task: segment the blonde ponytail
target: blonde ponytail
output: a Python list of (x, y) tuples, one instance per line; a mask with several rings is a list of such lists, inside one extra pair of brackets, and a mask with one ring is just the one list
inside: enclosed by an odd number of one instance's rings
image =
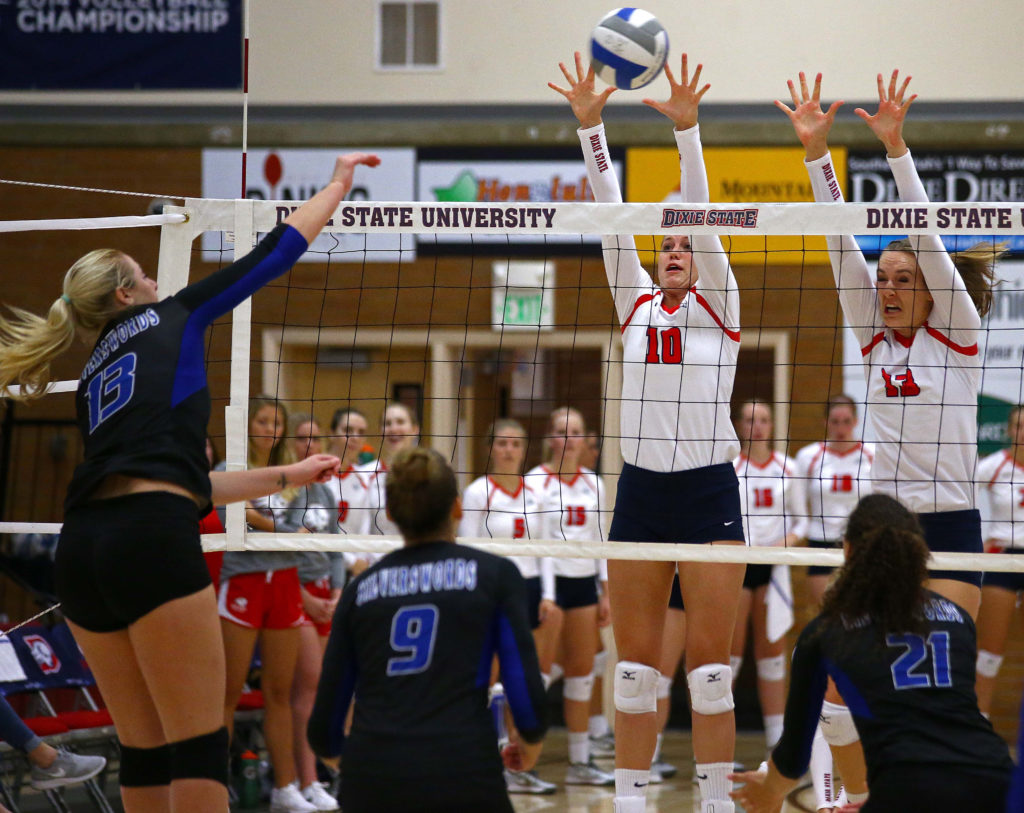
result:
[[(32, 400), (44, 394), (52, 380), (50, 366), (52, 361), (70, 347), (77, 335), (87, 338), (100, 330), (118, 309), (114, 291), (121, 287), (132, 288), (135, 280), (133, 267), (129, 258), (121, 252), (111, 249), (102, 249), (85, 254), (65, 274), (62, 295), (52, 303), (45, 318), (19, 308), (10, 308), (13, 318), (0, 317), (0, 394), (20, 400)], [(20, 385), (21, 392), (16, 395), (9, 388)]]

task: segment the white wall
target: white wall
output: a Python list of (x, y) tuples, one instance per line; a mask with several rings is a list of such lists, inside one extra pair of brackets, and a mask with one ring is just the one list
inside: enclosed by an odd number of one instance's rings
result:
[[(928, 0), (825, 0), (813, 4), (791, 0), (723, 0), (699, 3), (692, 0), (644, 0), (642, 6), (658, 16), (669, 31), (674, 65), (682, 48), (707, 65), (703, 76), (713, 84), (707, 101), (731, 103), (767, 103), (786, 94), (785, 80), (801, 69), (825, 73), (825, 97), (865, 101), (874, 97), (874, 75), (897, 67), (914, 75), (913, 89), (926, 101), (1008, 101), (1024, 99), (1024, 51), (1018, 40), (1024, 28), (1023, 0), (956, 0), (944, 3)], [(251, 0), (250, 104), (322, 105), (547, 103), (559, 101), (546, 82), (561, 79), (556, 62), (571, 59), (573, 49), (586, 49), (589, 30), (610, 7), (612, 0), (442, 0), (443, 69), (437, 72), (389, 73), (373, 71), (376, 0)], [(70, 94), (66, 93), (0, 94), (0, 103), (20, 100), (163, 104), (236, 103), (240, 93), (190, 93)], [(617, 93), (618, 103), (636, 103), (646, 91)], [(654, 96), (666, 93), (664, 77), (648, 88)]]

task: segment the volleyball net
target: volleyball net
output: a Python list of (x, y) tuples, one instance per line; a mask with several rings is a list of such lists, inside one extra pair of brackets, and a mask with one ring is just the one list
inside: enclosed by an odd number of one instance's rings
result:
[[(282, 403), (290, 413), (314, 417), (329, 450), (335, 412), (353, 406), (368, 418), (367, 458), (381, 451), (381, 416), (387, 403), (404, 403), (419, 420), (419, 441), (451, 460), (461, 488), (488, 472), (493, 421), (510, 417), (523, 425), (527, 440), (525, 470), (544, 462), (548, 416), (556, 407), (575, 407), (600, 444), (598, 472), (604, 479), (610, 510), (621, 465), (619, 418), (624, 397), (621, 340), (601, 250), (601, 234), (633, 234), (643, 265), (652, 269), (660, 234), (720, 236), (738, 283), (742, 324), (732, 406), (754, 399), (774, 407), (774, 450), (793, 457), (799, 448), (825, 439), (825, 408), (832, 396), (847, 392), (859, 406), (858, 438), (871, 442), (860, 348), (843, 321), (824, 238), (815, 235), (852, 233), (870, 259), (890, 238), (939, 233), (950, 250), (1006, 242), (1024, 251), (1024, 211), (1019, 204), (677, 204), (345, 202), (296, 267), (214, 325), (208, 338), (207, 361), (214, 408), (210, 434), (229, 471), (248, 466), (249, 399), (260, 394)], [(163, 297), (245, 254), (296, 206), (295, 202), (189, 199), (159, 216), (130, 223), (27, 221), (0, 223), (0, 232), (160, 225), (158, 288)], [(1024, 265), (1011, 254), (996, 267), (1000, 282), (978, 346), (984, 362), (979, 417), (979, 458), (1006, 445), (1007, 413), (1020, 401), (1024, 363)], [(550, 539), (473, 539), (464, 541), (505, 555), (837, 565), (842, 553), (803, 547), (746, 547), (563, 541)], [(243, 504), (226, 509), (226, 533), (203, 537), (208, 550), (320, 550), (381, 553), (398, 546), (396, 537), (315, 533), (258, 533), (247, 530)], [(934, 567), (982, 570), (1022, 570), (1024, 556), (935, 554)], [(11, 500), (0, 533), (53, 533), (60, 517), (18, 517), (18, 499)], [(9, 456), (11, 472), (32, 463), (16, 453)], [(73, 390), (77, 381), (57, 383), (54, 392)], [(692, 395), (679, 392), (681, 410)], [(91, 245), (107, 242), (92, 232)]]

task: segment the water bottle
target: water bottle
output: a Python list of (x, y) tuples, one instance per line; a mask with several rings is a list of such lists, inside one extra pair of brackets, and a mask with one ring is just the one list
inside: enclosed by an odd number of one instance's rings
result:
[(239, 804), (242, 809), (257, 809), (261, 803), (260, 763), (259, 756), (254, 752), (247, 750), (240, 755), (241, 772), (241, 780), (239, 788)]
[(506, 722), (507, 699), (501, 682), (497, 682), (490, 687), (488, 695), (488, 707), (491, 712), (498, 740), (499, 751), (509, 742), (509, 737)]

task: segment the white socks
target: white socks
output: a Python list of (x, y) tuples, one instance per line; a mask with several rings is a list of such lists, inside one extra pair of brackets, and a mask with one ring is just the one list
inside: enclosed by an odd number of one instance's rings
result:
[(588, 723), (588, 728), (589, 736), (596, 738), (605, 736), (610, 733), (610, 727), (608, 722), (603, 714), (590, 716)]
[[(615, 798), (616, 804), (622, 799), (630, 797), (638, 797), (645, 800), (650, 778), (650, 770), (615, 769), (614, 773), (615, 779)], [(643, 805), (638, 810), (643, 811)], [(616, 811), (620, 810), (616, 806)]]
[[(732, 789), (732, 784), (728, 777), (734, 770), (734, 763), (730, 762), (708, 763), (697, 763), (696, 768), (696, 774), (701, 795), (702, 803), (723, 801), (732, 804), (729, 800), (729, 793)], [(715, 811), (715, 808), (708, 808)]]
[(775, 746), (781, 737), (783, 729), (784, 714), (775, 714), (773, 715), (765, 715), (763, 719), (765, 731), (765, 736), (767, 748), (770, 752)]

